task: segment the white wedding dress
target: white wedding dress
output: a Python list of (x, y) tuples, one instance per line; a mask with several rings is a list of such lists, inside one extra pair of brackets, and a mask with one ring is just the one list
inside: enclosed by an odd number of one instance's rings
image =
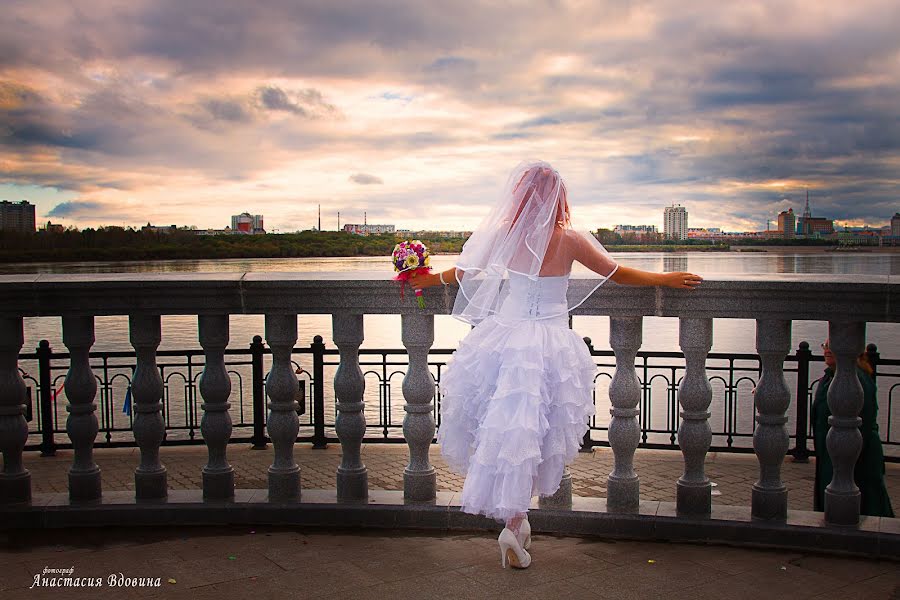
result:
[(569, 275), (532, 278), (510, 272), (509, 293), (497, 313), (482, 320), (461, 340), (441, 379), (440, 425), (437, 438), (450, 468), (466, 477), (461, 499), (461, 510), (503, 520), (528, 510), (533, 495), (547, 496), (557, 492), (566, 464), (574, 460), (594, 410), (592, 395), (597, 368), (582, 338), (568, 326), (567, 293)]

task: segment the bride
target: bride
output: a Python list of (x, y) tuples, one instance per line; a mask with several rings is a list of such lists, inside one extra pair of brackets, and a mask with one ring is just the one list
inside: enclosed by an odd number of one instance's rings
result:
[[(455, 267), (439, 273), (422, 274), (409, 280), (414, 288), (455, 284), (459, 286), (452, 312), (453, 316), (474, 326), (456, 349), (442, 377), (441, 423), (437, 438), (450, 468), (466, 477), (461, 497), (461, 511), (482, 514), (506, 523), (498, 539), (502, 566), (529, 567), (531, 538), (526, 514), (534, 495), (549, 496), (557, 492), (566, 465), (574, 460), (594, 410), (592, 395), (597, 367), (581, 337), (568, 326), (568, 314), (609, 279), (619, 284), (694, 289), (703, 279), (690, 273), (653, 273), (618, 265), (594, 236), (573, 229), (565, 184), (557, 171), (546, 162), (522, 163), (514, 170), (498, 202), (466, 242)], [(570, 288), (569, 277), (575, 260), (591, 271), (591, 277)]]

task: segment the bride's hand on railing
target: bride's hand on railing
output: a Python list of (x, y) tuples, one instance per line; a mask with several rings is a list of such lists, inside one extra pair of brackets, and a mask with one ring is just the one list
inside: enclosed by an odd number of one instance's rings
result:
[(687, 272), (673, 272), (663, 274), (663, 286), (679, 289), (693, 289), (700, 285), (703, 280), (700, 276)]
[(415, 274), (415, 273), (410, 276), (408, 282), (413, 289), (422, 289), (441, 284), (438, 273)]

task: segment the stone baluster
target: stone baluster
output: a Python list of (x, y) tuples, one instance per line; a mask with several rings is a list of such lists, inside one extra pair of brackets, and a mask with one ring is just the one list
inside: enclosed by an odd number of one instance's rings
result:
[(136, 367), (132, 382), (133, 414), (133, 433), (140, 450), (140, 464), (135, 470), (135, 498), (141, 500), (162, 499), (167, 497), (167, 471), (160, 461), (159, 451), (165, 432), (165, 427), (162, 412), (163, 382), (156, 361), (156, 352), (161, 340), (161, 319), (159, 315), (131, 315), (129, 318), (130, 340), (136, 354)]
[(540, 509), (572, 509), (572, 477), (568, 466), (566, 466), (560, 482), (560, 487), (553, 495), (547, 496), (540, 496), (538, 499), (538, 505)]
[(402, 384), (406, 415), (403, 422), (403, 432), (409, 448), (409, 462), (404, 471), (404, 498), (408, 501), (428, 501), (436, 498), (436, 473), (429, 461), (429, 451), (435, 432), (435, 422), (433, 417), (435, 384), (428, 367), (428, 353), (434, 341), (434, 314), (416, 314), (401, 315), (402, 331), (402, 341), (409, 355), (408, 368)]
[(337, 471), (337, 498), (342, 501), (363, 500), (368, 498), (367, 470), (361, 459), (361, 445), (365, 432), (366, 424), (363, 395), (365, 388), (365, 380), (359, 365), (359, 347), (364, 339), (363, 314), (335, 313), (333, 317), (333, 340), (339, 350), (340, 363), (335, 375), (334, 384), (338, 414), (336, 419), (335, 428), (342, 447), (342, 459)]
[(198, 315), (199, 342), (205, 353), (205, 364), (199, 380), (199, 389), (203, 402), (201, 406), (203, 413), (201, 420), (201, 434), (208, 448), (208, 461), (202, 470), (202, 480), (203, 498), (208, 499), (227, 499), (234, 496), (234, 468), (228, 463), (226, 455), (227, 445), (232, 433), (232, 421), (229, 411), (231, 405), (228, 401), (231, 391), (231, 382), (224, 360), (224, 353), (229, 341), (229, 315)]
[(678, 441), (684, 457), (684, 472), (677, 482), (676, 509), (679, 514), (703, 516), (711, 514), (711, 483), (705, 473), (705, 456), (711, 444), (711, 431), (708, 421), (710, 414), (709, 409), (712, 393), (706, 373), (706, 357), (712, 345), (712, 318), (680, 318), (679, 337), (680, 346), (685, 356), (686, 370), (678, 391), (678, 400), (681, 407), (681, 424), (678, 430)]
[(609, 339), (616, 358), (616, 367), (609, 389), (611, 419), (608, 436), (615, 457), (614, 468), (607, 480), (608, 509), (623, 512), (634, 512), (638, 511), (640, 483), (633, 466), (634, 453), (639, 444), (641, 431), (638, 420), (641, 386), (635, 368), (635, 359), (642, 341), (642, 317), (611, 317)]
[(297, 340), (297, 314), (265, 314), (265, 330), (266, 340), (272, 351), (272, 366), (266, 378), (266, 394), (270, 400), (268, 407), (270, 411), (267, 420), (267, 429), (274, 448), (274, 461), (268, 470), (269, 501), (289, 501), (298, 499), (300, 495), (300, 469), (294, 458), (294, 446), (299, 430), (298, 405), (295, 399), (299, 384), (291, 360), (292, 350)]
[(756, 415), (757, 426), (753, 436), (753, 446), (758, 459), (760, 471), (759, 480), (752, 486), (751, 513), (753, 518), (771, 520), (785, 520), (787, 516), (787, 490), (781, 479), (781, 469), (789, 444), (789, 435), (785, 426), (787, 419), (786, 412), (790, 403), (791, 394), (784, 377), (783, 364), (791, 346), (791, 320), (757, 320), (757, 350), (760, 356), (762, 371), (755, 393)]
[(74, 451), (74, 458), (68, 474), (70, 500), (74, 502), (99, 500), (102, 494), (101, 471), (93, 459), (93, 446), (99, 430), (95, 399), (97, 388), (96, 378), (90, 366), (89, 353), (95, 339), (93, 316), (62, 316), (63, 341), (70, 353), (70, 366), (64, 382), (66, 396), (68, 400), (66, 430), (71, 440)]
[(0, 317), (0, 449), (3, 455), (3, 470), (0, 474), (0, 504), (26, 503), (31, 501), (31, 476), (28, 470), (24, 468), (23, 457), (23, 450), (28, 438), (28, 425), (25, 418), (26, 386), (18, 367), (18, 355), (24, 342), (23, 318), (19, 317)]
[(832, 415), (828, 419), (830, 427), (826, 439), (826, 445), (833, 464), (833, 477), (824, 494), (824, 509), (826, 522), (837, 525), (855, 525), (859, 523), (860, 507), (860, 494), (854, 479), (855, 464), (862, 448), (862, 438), (859, 428), (861, 421), (860, 415), (864, 402), (864, 393), (856, 372), (857, 358), (864, 350), (866, 322), (841, 322), (829, 321), (829, 346), (836, 359), (835, 373), (827, 393), (827, 402)]

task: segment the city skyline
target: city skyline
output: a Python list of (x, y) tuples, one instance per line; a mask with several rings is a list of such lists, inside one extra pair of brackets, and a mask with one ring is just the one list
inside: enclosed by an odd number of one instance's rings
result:
[[(220, 228), (216, 225), (200, 226), (194, 223), (183, 223), (157, 224), (111, 223), (98, 224), (97, 227), (149, 228), (174, 228), (223, 231), (230, 230), (238, 231), (244, 229), (265, 232), (262, 226), (264, 215), (252, 215), (245, 210), (241, 215), (231, 215), (231, 224)], [(865, 229), (878, 230), (895, 228), (899, 212), (890, 216), (885, 222), (875, 223), (849, 223), (838, 218), (808, 215), (804, 210), (803, 214), (795, 213), (794, 227), (797, 235), (802, 235), (801, 226), (805, 219), (814, 222), (829, 222), (835, 228), (848, 230)], [(638, 223), (623, 223), (592, 225), (584, 230), (595, 231), (602, 229), (615, 230), (622, 228), (633, 231), (648, 228), (665, 235), (667, 213), (672, 209), (687, 211), (687, 207), (676, 204), (663, 207), (661, 225), (649, 223), (647, 218)], [(693, 227), (680, 226), (684, 233), (705, 230), (727, 233), (748, 233), (781, 230), (785, 228), (781, 222), (782, 216), (792, 210), (792, 205), (777, 215), (775, 219), (768, 219), (763, 227), (747, 230), (730, 230), (717, 225), (701, 225)], [(364, 228), (363, 224), (340, 223), (337, 229), (321, 225), (321, 214), (317, 212), (317, 223), (312, 226), (301, 227), (294, 229), (274, 229), (270, 232), (308, 231), (312, 230), (352, 232), (353, 228)], [(396, 224), (369, 224), (373, 229), (394, 228), (399, 232), (406, 231), (450, 231), (441, 227), (422, 227), (414, 229)], [(52, 224), (55, 227), (66, 227), (58, 223), (52, 223), (52, 219), (42, 219), (38, 216), (34, 221), (35, 230)], [(243, 218), (250, 225), (246, 228), (236, 227), (236, 219)], [(30, 208), (34, 213), (34, 205), (24, 200), (14, 204), (30, 204)], [(816, 230), (821, 229), (823, 223), (816, 223)], [(364, 211), (363, 223), (367, 220), (367, 211)], [(10, 205), (14, 203), (4, 200), (3, 205)], [(807, 197), (805, 208), (809, 209), (809, 201)], [(777, 228), (770, 228), (777, 222)]]
[(691, 224), (740, 231), (761, 230), (769, 219), (792, 206), (798, 214), (808, 188), (815, 213), (849, 225), (883, 226), (900, 205), (900, 132), (894, 99), (900, 96), (900, 6), (893, 2), (773, 2), (745, 5), (699, 2), (689, 4), (533, 2), (513, 10), (475, 1), (467, 11), (408, 1), (357, 3), (276, 2), (247, 4), (231, 1), (188, 8), (170, 0), (60, 2), (38, 0), (8, 4), (0, 33), (0, 199), (34, 202), (38, 220), (80, 226), (177, 222), (219, 228), (222, 214), (263, 213), (272, 231), (313, 228), (319, 203), (327, 208), (322, 227), (329, 230), (339, 210), (346, 220), (394, 223), (410, 229), (472, 230), (489, 209), (513, 167), (524, 158), (551, 161), (567, 182), (574, 218), (587, 226), (611, 228), (621, 223), (662, 225), (661, 208), (675, 203), (691, 207)]

